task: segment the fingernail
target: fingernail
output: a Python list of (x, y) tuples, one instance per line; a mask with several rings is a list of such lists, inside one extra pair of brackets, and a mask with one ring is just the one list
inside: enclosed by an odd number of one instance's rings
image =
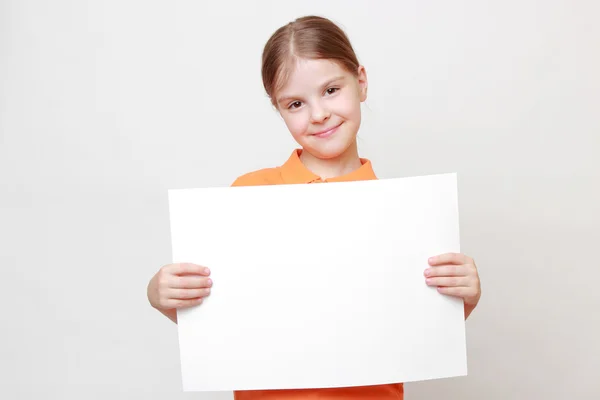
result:
[(205, 268), (204, 271), (206, 274), (210, 274), (210, 269), (209, 268)]
[(211, 286), (212, 286), (212, 282), (213, 283), (211, 279), (208, 279), (207, 282), (208, 285)]
[(429, 276), (431, 274), (431, 270), (430, 269), (426, 269), (425, 272), (425, 276)]
[(432, 257), (428, 259), (428, 261), (430, 264), (434, 262), (434, 257)]
[(433, 281), (429, 278), (425, 280), (427, 281), (426, 282), (428, 285), (432, 283), (430, 282)]

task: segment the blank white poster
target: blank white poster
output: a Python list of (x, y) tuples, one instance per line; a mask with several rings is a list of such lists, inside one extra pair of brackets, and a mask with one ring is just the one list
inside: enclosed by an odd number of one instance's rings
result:
[(183, 387), (187, 391), (222, 391), (363, 386), (461, 376), (467, 373), (465, 330), (462, 300), (443, 295), (425, 284), (424, 272), (430, 256), (460, 251), (457, 185), (456, 173), (428, 176), (339, 183), (169, 190), (169, 201), (172, 238), (173, 262), (191, 262), (209, 267), (214, 284), (211, 294), (202, 305), (178, 311), (178, 329)]

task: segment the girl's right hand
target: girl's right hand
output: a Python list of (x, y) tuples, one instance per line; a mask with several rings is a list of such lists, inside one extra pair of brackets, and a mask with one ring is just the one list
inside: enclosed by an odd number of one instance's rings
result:
[(190, 263), (177, 263), (163, 266), (154, 276), (151, 280), (148, 286), (148, 299), (153, 307), (160, 310), (168, 310), (184, 308), (195, 306), (201, 304), (204, 298), (210, 294), (213, 281), (209, 278), (210, 272), (208, 268), (198, 265)]

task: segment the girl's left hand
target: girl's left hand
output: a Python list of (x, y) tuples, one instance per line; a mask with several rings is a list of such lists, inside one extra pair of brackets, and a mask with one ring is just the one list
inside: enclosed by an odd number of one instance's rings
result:
[(480, 282), (476, 265), (473, 259), (463, 254), (449, 253), (448, 253), (429, 258), (429, 264), (431, 267), (425, 270), (426, 284), (430, 286), (436, 286), (438, 291), (443, 294), (458, 297), (463, 299), (465, 306), (465, 319), (475, 307), (479, 301), (481, 294)]

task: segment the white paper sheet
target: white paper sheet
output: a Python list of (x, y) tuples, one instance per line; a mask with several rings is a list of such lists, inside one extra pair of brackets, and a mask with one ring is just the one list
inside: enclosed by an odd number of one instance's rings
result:
[(214, 284), (211, 295), (201, 306), (177, 312), (183, 389), (187, 391), (204, 391), (344, 387), (404, 382), (465, 375), (467, 371), (464, 321), (462, 300), (442, 295), (426, 285), (423, 273), (427, 266), (428, 257), (447, 252), (459, 252), (457, 181), (455, 173), (429, 176), (371, 181), (317, 184), (170, 190), (169, 195), (172, 238), (173, 262), (191, 262), (210, 267)]

